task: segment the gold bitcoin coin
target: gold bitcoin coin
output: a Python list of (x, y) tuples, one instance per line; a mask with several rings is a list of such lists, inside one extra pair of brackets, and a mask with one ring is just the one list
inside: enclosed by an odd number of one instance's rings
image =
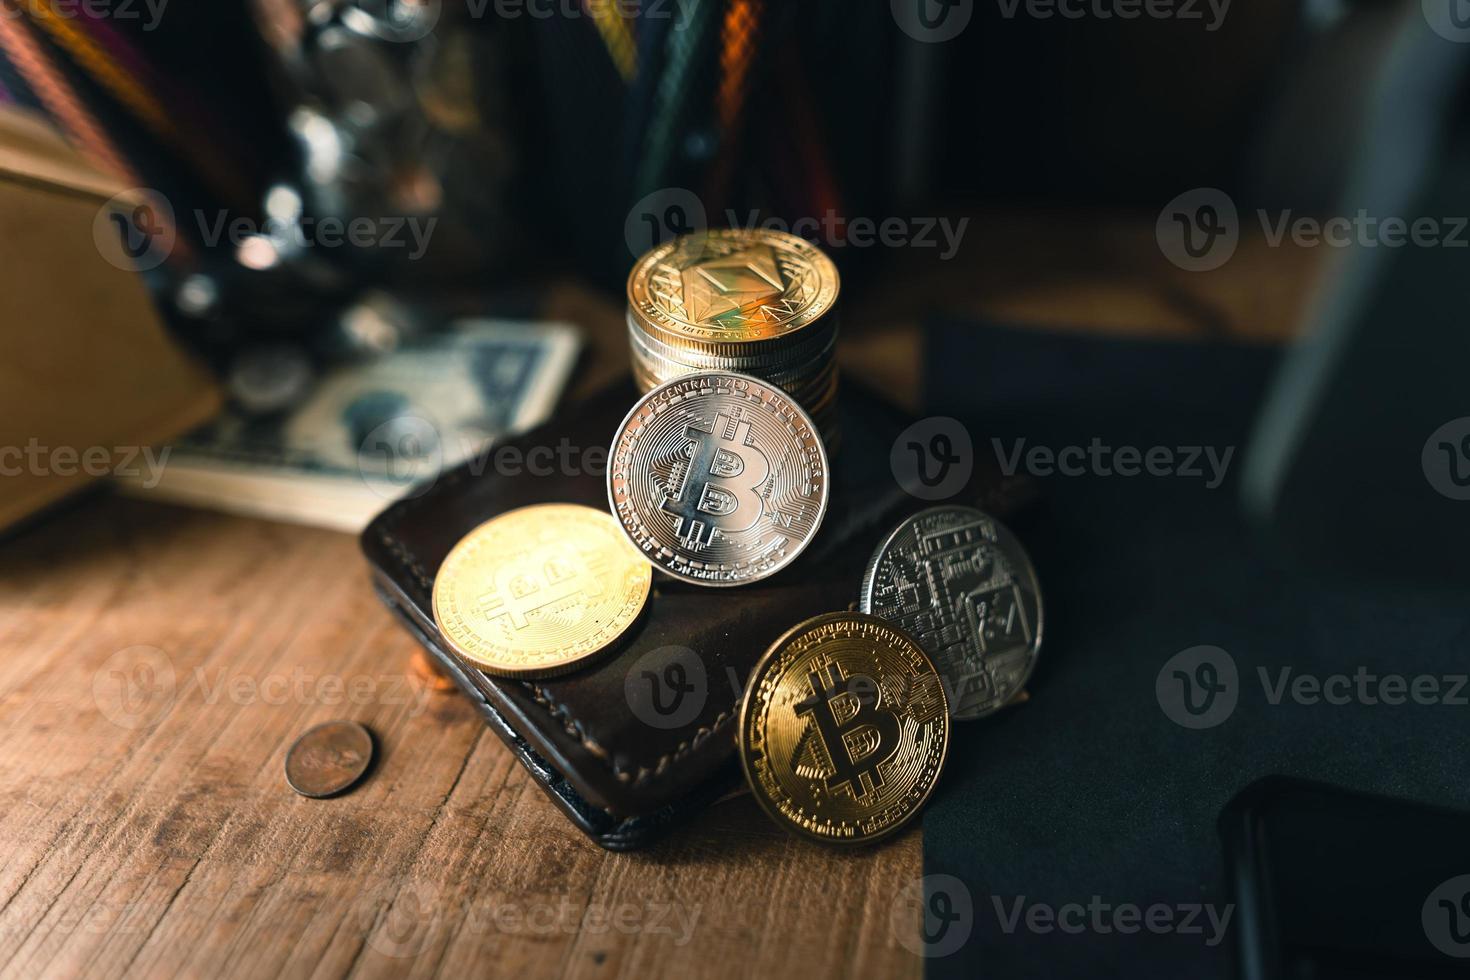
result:
[(827, 314), (837, 301), (841, 283), (834, 263), (821, 249), (794, 235), (762, 229), (713, 229), (673, 239), (642, 256), (628, 279), (629, 310), (636, 322), (661, 343), (711, 354), (750, 354), (753, 348), (788, 337)]
[(647, 601), (651, 584), (651, 567), (628, 544), (611, 515), (579, 504), (542, 504), (509, 511), (477, 527), (456, 544), (443, 563), (435, 579), (432, 600), (434, 616), (445, 641), (456, 652), (488, 673), (506, 676), (553, 675), (573, 670), (585, 659), (609, 647), (637, 620)]
[(612, 512), (632, 543), (652, 564), (678, 579), (705, 585), (734, 586), (764, 578), (787, 566), (812, 540), (826, 512), (830, 484), (828, 462), (822, 439), (806, 412), (779, 388), (743, 374), (713, 372), (688, 375), (655, 387), (636, 404), (617, 430), (609, 455), (608, 490)]
[(859, 613), (833, 613), (804, 622), (779, 638), (757, 665), (742, 706), (738, 739), (742, 764), (755, 797), (773, 819), (801, 835), (824, 842), (866, 844), (892, 834), (918, 813), (937, 783), (946, 755), (950, 731), (947, 696), (935, 665), (911, 636), (879, 618)]

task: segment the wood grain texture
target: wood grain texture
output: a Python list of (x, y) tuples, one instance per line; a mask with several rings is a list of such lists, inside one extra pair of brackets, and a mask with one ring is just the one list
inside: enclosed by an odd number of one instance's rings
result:
[[(918, 830), (871, 851), (835, 852), (792, 839), (769, 822), (748, 796), (723, 803), (649, 852), (605, 853), (572, 829), (457, 693), (432, 692), (409, 666), (414, 644), (375, 600), (353, 537), (95, 495), (0, 548), (0, 977), (430, 976), (495, 975), (634, 977), (649, 975), (918, 976), (923, 963), (899, 941), (917, 935), (921, 914), (899, 896), (922, 872)], [(844, 293), (844, 365), (911, 407), (918, 401), (921, 315), (942, 309), (984, 320), (1154, 335), (1283, 338), (1300, 322), (1315, 270), (1308, 257), (1248, 240), (1225, 268), (1198, 276), (1169, 267), (1152, 243), (1152, 216), (1035, 216), (977, 215), (956, 260), (908, 254)], [(285, 785), (282, 768), (290, 741), (312, 725), (336, 717), (362, 721), (376, 734), (379, 758), (361, 787), (332, 801), (298, 798)], [(581, 325), (590, 345), (572, 395), (587, 394), (626, 368), (622, 310), (615, 299), (566, 285), (553, 290), (544, 314)]]
[[(901, 887), (920, 873), (918, 833), (868, 852), (834, 852), (791, 839), (763, 817), (748, 796), (723, 803), (652, 851), (628, 855), (605, 853), (569, 825), (457, 693), (433, 693), (408, 666), (414, 644), (378, 604), (352, 537), (98, 496), (5, 544), (0, 596), (0, 976), (57, 976), (456, 976), (478, 973), (605, 977), (688, 974), (916, 975), (920, 962), (898, 943), (889, 921)], [(362, 786), (336, 799), (310, 800), (293, 795), (282, 778), (286, 748), (306, 728), (332, 718), (354, 718), (375, 732), (380, 757)]]

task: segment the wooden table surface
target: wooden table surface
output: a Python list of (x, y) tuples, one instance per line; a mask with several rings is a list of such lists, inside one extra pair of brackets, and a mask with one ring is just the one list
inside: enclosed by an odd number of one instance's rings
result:
[[(110, 497), (92, 495), (0, 545), (0, 976), (458, 976), (473, 973), (592, 976), (695, 975), (918, 976), (923, 963), (911, 950), (921, 913), (902, 891), (921, 876), (921, 830), (865, 852), (833, 851), (792, 839), (766, 819), (748, 796), (723, 802), (649, 851), (606, 853), (573, 829), (458, 694), (433, 691), (409, 666), (415, 646), (374, 597), (353, 536)], [(1149, 216), (1000, 216), (977, 222), (954, 264), (902, 257), (863, 291), (849, 288), (843, 363), (912, 405), (918, 397), (919, 314), (943, 308), (1006, 322), (1193, 336), (1283, 337), (1301, 317), (1311, 260), (1249, 241), (1223, 271), (1183, 274), (1158, 257)], [(379, 760), (361, 787), (335, 800), (303, 799), (285, 786), (282, 763), (290, 742), (313, 723), (356, 718), (376, 733)], [(586, 392), (622, 369), (621, 314), (606, 298), (565, 287), (554, 291), (546, 312), (586, 327), (595, 355), (576, 386)]]

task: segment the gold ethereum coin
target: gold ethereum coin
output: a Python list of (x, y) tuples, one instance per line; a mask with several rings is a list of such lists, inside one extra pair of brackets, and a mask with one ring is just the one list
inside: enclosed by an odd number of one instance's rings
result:
[(827, 843), (866, 844), (893, 834), (920, 811), (937, 782), (946, 756), (950, 727), (947, 696), (935, 665), (911, 635), (876, 617), (859, 613), (834, 613), (807, 620), (778, 639), (756, 667), (740, 713), (739, 746), (743, 767), (756, 799), (773, 819), (799, 835)]
[(553, 675), (573, 670), (586, 659), (610, 647), (638, 618), (648, 599), (652, 569), (629, 543), (610, 514), (575, 504), (542, 504), (509, 511), (477, 527), (457, 543), (441, 565), (433, 586), (432, 613), (448, 646), (488, 673), (506, 676)]
[(711, 229), (676, 238), (644, 254), (628, 277), (629, 311), (638, 324), (662, 344), (716, 355), (749, 354), (765, 342), (782, 341), (830, 312), (836, 303), (841, 286), (836, 266), (821, 249), (796, 236), (768, 229)]

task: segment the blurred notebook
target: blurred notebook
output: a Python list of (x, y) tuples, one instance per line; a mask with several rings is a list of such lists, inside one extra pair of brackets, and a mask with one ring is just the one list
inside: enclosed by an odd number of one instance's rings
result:
[(431, 477), (484, 451), (494, 438), (541, 423), (555, 407), (574, 365), (580, 344), (575, 328), (564, 324), (469, 320), (452, 332), (413, 339), (396, 351), (364, 363), (345, 366), (326, 375), (300, 405), (283, 415), (260, 418), (232, 411), (176, 443), (155, 469), (123, 479), (124, 491), (142, 497), (348, 531), (360, 531), (374, 515), (409, 491), (423, 491)]
[(125, 188), (94, 170), (38, 118), (14, 109), (0, 108), (0, 348), (0, 529), (12, 525), (117, 468), (134, 465), (150, 447), (213, 416), (221, 400), (210, 376), (167, 335), (140, 277), (104, 254), (105, 238), (94, 236), (107, 201)]

